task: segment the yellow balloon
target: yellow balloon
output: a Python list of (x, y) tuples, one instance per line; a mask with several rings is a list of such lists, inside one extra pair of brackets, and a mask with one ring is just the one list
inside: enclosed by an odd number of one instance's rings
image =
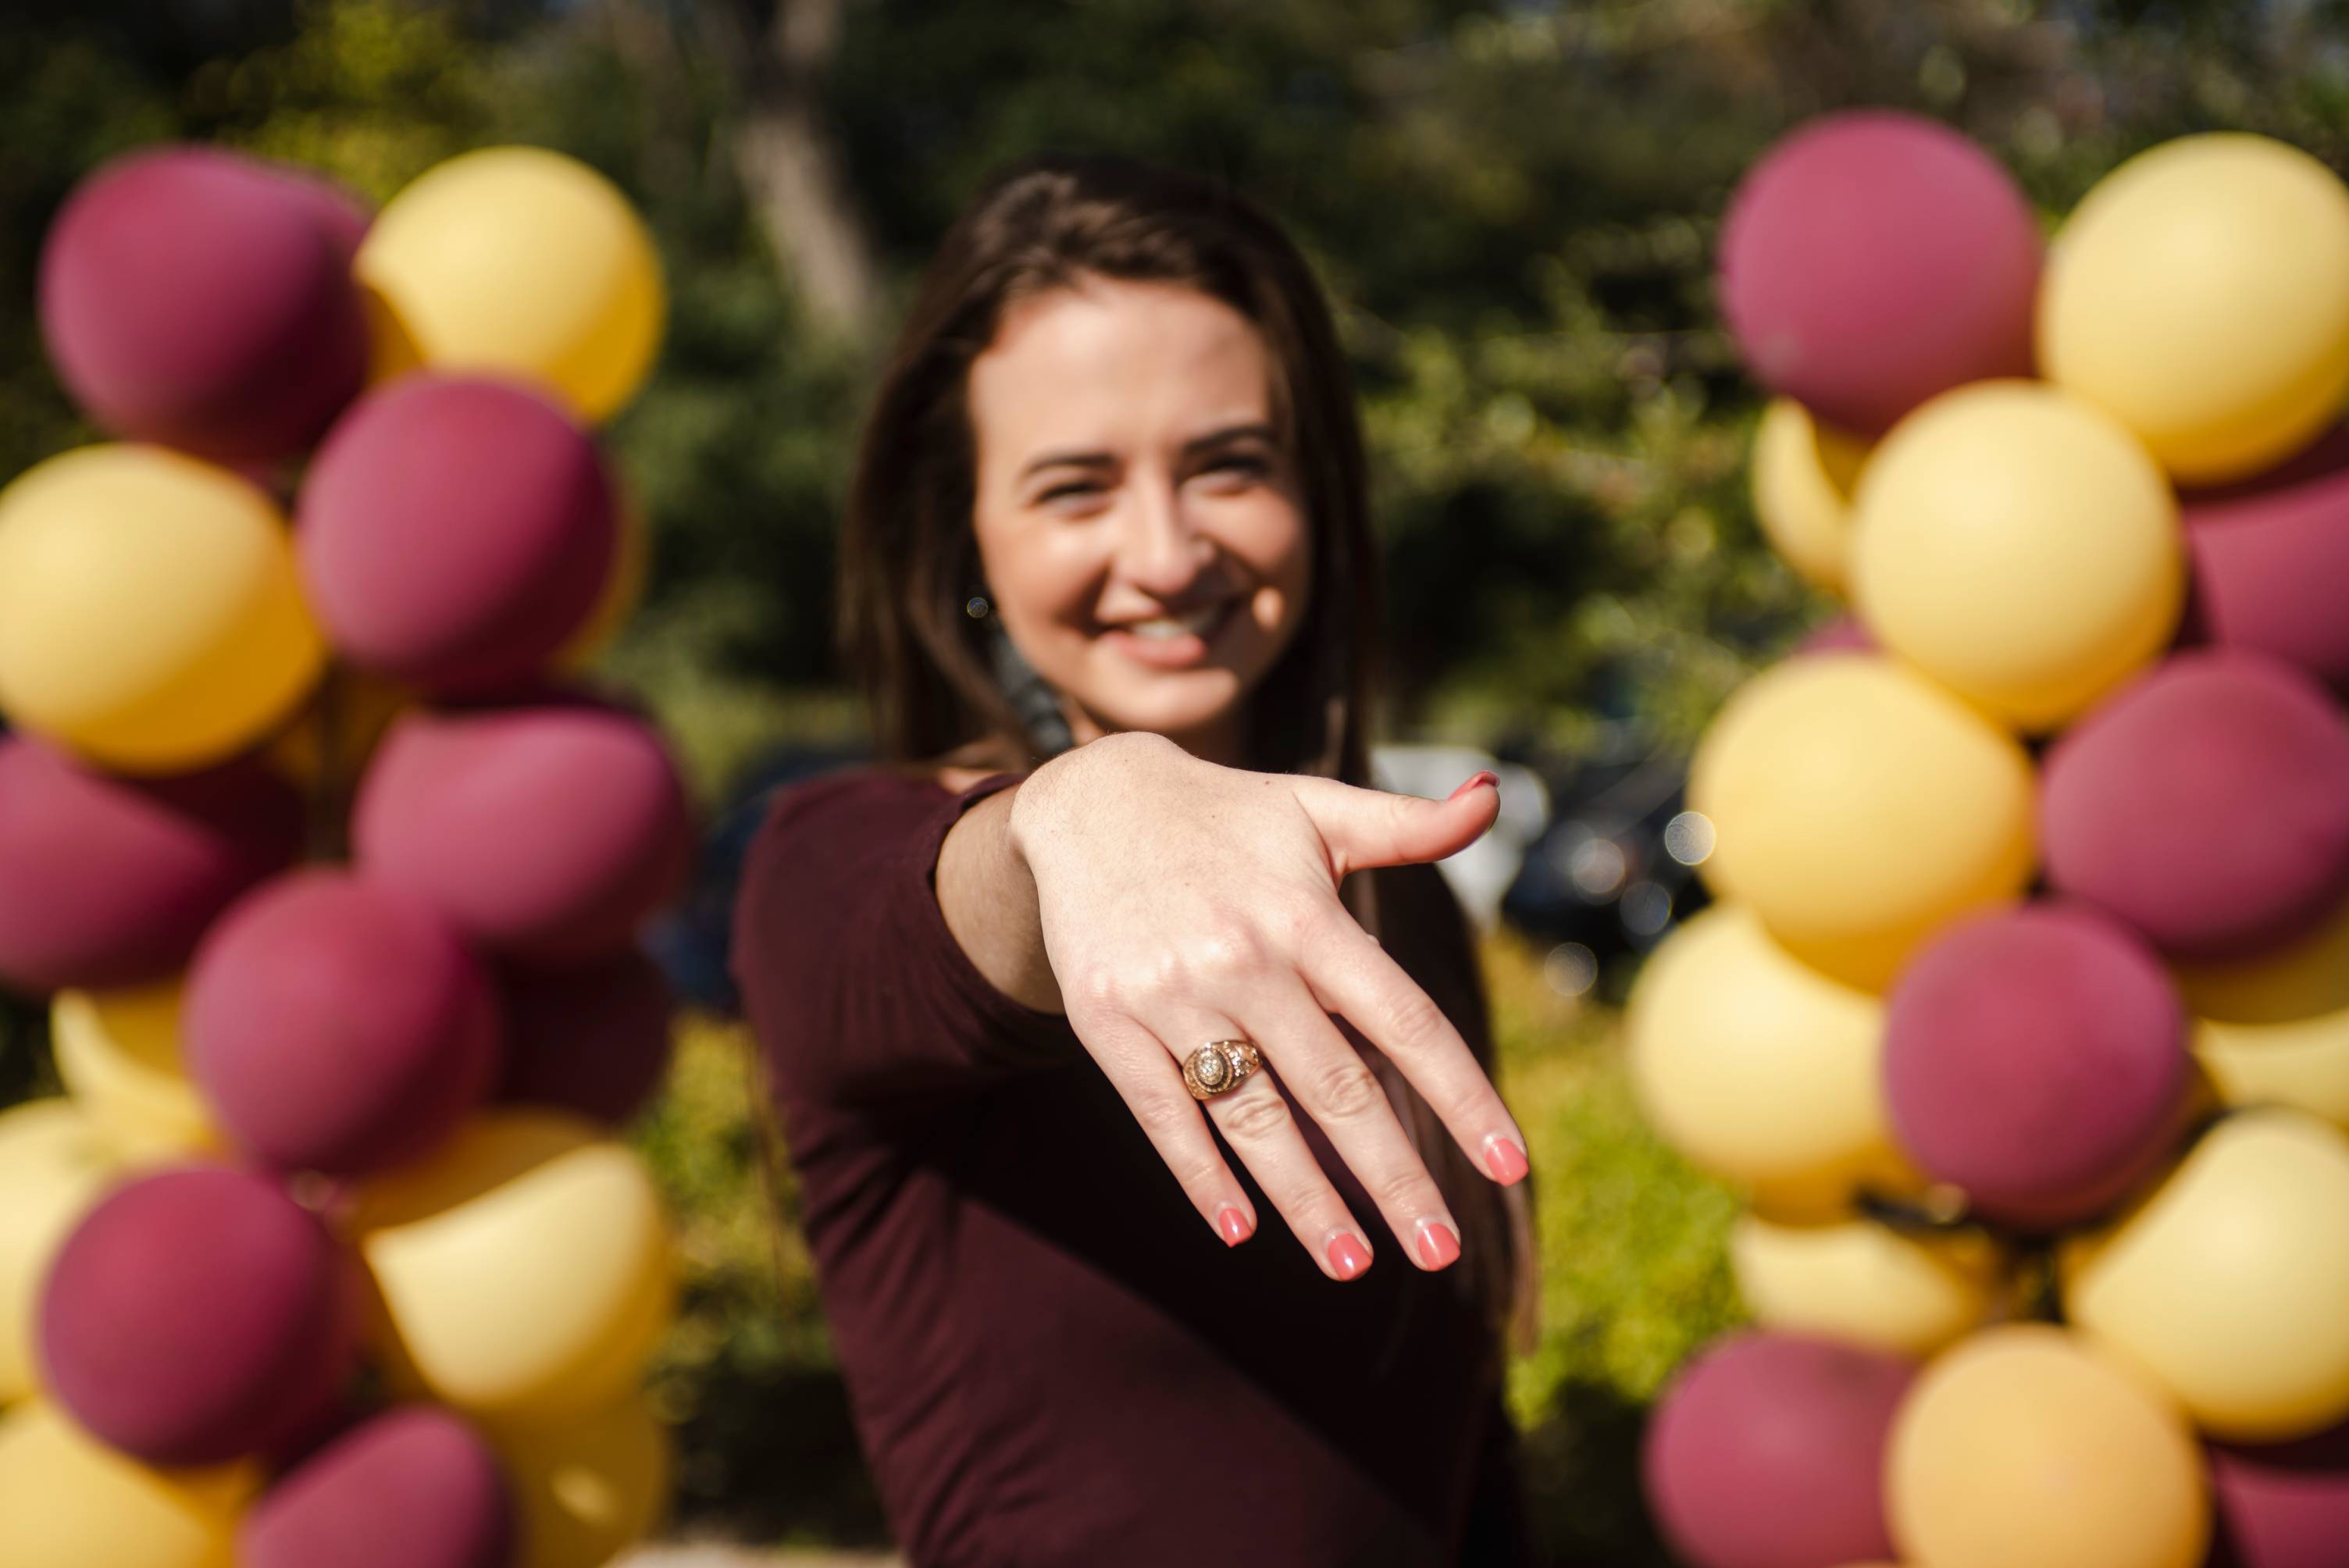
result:
[(617, 509), (617, 548), (602, 596), (587, 619), (553, 659), (559, 669), (576, 671), (590, 664), (606, 649), (635, 612), (642, 597), (649, 561), (650, 530), (642, 505), (624, 488)]
[(2282, 1440), (2315, 1432), (2349, 1414), (2349, 1135), (2301, 1111), (2273, 1108), (2240, 1112), (2216, 1125), (2164, 1180), (2111, 1227), (2074, 1241), (2059, 1254), (2065, 1304), (2072, 1321), (2149, 1372), (2175, 1394), (2200, 1427), (2218, 1437), (2252, 1441)]
[(51, 1261), (79, 1219), (106, 1191), (118, 1170), (118, 1156), (80, 1108), (63, 1099), (43, 1099), (0, 1110), (0, 1405), (34, 1392), (38, 1381), (34, 1339), (40, 1293)]
[(146, 1161), (223, 1151), (228, 1145), (181, 1061), (180, 1027), (181, 985), (177, 980), (149, 986), (96, 993), (70, 990), (58, 993), (52, 1005), (52, 1043), (59, 1078), (105, 1137), (127, 1160)]
[(1915, 1180), (1895, 1148), (1880, 1083), (1883, 1012), (1879, 1000), (1803, 966), (1775, 944), (1748, 909), (1717, 903), (1677, 929), (1648, 961), (1630, 996), (1625, 1025), (1633, 1085), (1649, 1120), (1686, 1158), (1719, 1176), (1752, 1186), (1785, 1210), (1826, 1212), (1840, 1208), (1858, 1186), (1906, 1187)]
[(2173, 139), (2127, 160), (2092, 189), (2054, 239), (2043, 281), (2037, 322), (2040, 369), (2052, 380), (2106, 408), (2139, 435), (2171, 474), (2183, 482), (2211, 483), (2260, 471), (2304, 445), (2334, 418), (2349, 384), (2349, 191), (2320, 160), (2278, 141), (2251, 134), (2218, 133)]
[(1993, 1308), (2002, 1279), (2003, 1261), (1996, 1245), (1979, 1234), (1909, 1235), (1862, 1216), (1814, 1223), (1788, 1223), (1749, 1212), (1733, 1223), (1728, 1247), (1740, 1292), (1756, 1320), (1769, 1328), (1821, 1336), (1888, 1351), (1922, 1356), (1936, 1351), (1980, 1325)]
[(375, 294), (378, 314), (378, 375), (411, 360), (437, 369), (499, 371), (530, 378), (565, 400), (584, 419), (600, 420), (627, 403), (647, 374), (658, 345), (666, 306), (661, 263), (644, 222), (615, 186), (583, 162), (542, 148), (513, 146), (471, 151), (436, 165), (397, 194), (377, 217), (357, 257), (357, 276)]
[(1751, 905), (1779, 941), (1806, 963), (1865, 988), (1882, 988), (1914, 948), (1953, 918), (2018, 896), (2033, 866), (2033, 771), (2018, 741), (1932, 683), (1878, 655), (1837, 651), (1783, 662), (1749, 682), (1731, 698), (1701, 743), (1691, 769), (1690, 802), (1714, 828), (1714, 847), (1700, 870), (1717, 893)]
[(1758, 425), (1752, 458), (1754, 503), (1764, 534), (1785, 560), (1810, 583), (1833, 592), (1845, 593), (1852, 494), (1869, 449), (1865, 440), (1817, 421), (1800, 403), (1781, 397), (1769, 402)]
[(263, 490), (237, 475), (159, 447), (106, 444), (76, 449), (39, 462), (0, 492), (0, 707), (16, 722), (119, 772), (147, 773), (190, 770), (222, 759), (258, 738), (298, 702), (323, 664), (324, 647), (300, 596), (292, 551), (280, 516)]
[(2030, 1323), (1991, 1328), (1946, 1352), (1921, 1373), (1894, 1419), (1885, 1460), (1886, 1504), (1892, 1537), (1903, 1557), (1940, 1568), (2191, 1568), (2199, 1563), (2210, 1532), (2210, 1507), (2199, 1451), (2180, 1414), (2156, 1389), (2059, 1327)]
[(239, 1514), (260, 1489), (262, 1475), (252, 1464), (191, 1471), (161, 1471), (136, 1462), (82, 1432), (54, 1408), (37, 1400), (0, 1416), (0, 1563), (10, 1568), (233, 1568), (233, 1533)]
[(2226, 965), (2177, 966), (2175, 976), (2195, 1022), (2192, 1042), (2194, 1052), (2226, 1103), (2235, 1105), (2278, 1104), (2296, 1107), (2349, 1128), (2349, 910), (2344, 910), (2322, 929), (2274, 954)]
[(520, 1518), (518, 1568), (597, 1568), (657, 1527), (668, 1507), (673, 1469), (669, 1435), (640, 1396), (632, 1396), (581, 1418), (548, 1424), (489, 1423), (485, 1429), (512, 1482)]
[(671, 1235), (658, 1196), (639, 1158), (577, 1116), (536, 1109), (492, 1111), (468, 1124), (440, 1153), (363, 1186), (354, 1215), (361, 1251), (377, 1285), (394, 1377), (431, 1398), (477, 1415), (542, 1418), (596, 1408), (633, 1387), (673, 1316), (676, 1273)]
[(2160, 469), (2131, 434), (2097, 408), (2038, 382), (1991, 381), (1961, 387), (1930, 400), (1902, 420), (1878, 445), (1857, 489), (1850, 562), (1853, 597), (1869, 629), (1887, 647), (1992, 714), (2032, 730), (2048, 730), (2069, 718), (2156, 655), (2169, 638), (2184, 599), (2184, 552), (2175, 499)]

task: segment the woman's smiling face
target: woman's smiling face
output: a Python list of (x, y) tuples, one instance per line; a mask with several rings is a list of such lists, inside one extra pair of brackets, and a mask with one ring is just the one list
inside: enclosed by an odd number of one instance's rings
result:
[(1187, 287), (1087, 276), (1077, 287), (1053, 289), (1011, 304), (992, 344), (971, 363), (967, 398), (975, 447), (974, 529), (991, 601), (1016, 648), (1060, 694), (1078, 743), (1117, 729), (1157, 731), (1208, 760), (1243, 766), (1246, 703), (1300, 626), (1312, 568), (1310, 531), (1289, 449), (1276, 423), (1270, 354), (1254, 324), (1221, 301)]

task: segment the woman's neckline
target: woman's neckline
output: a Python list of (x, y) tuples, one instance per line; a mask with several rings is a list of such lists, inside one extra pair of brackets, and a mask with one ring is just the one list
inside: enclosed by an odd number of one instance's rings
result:
[(958, 793), (987, 779), (1007, 770), (1000, 768), (973, 768), (952, 766), (943, 766), (928, 769), (926, 775), (930, 782), (948, 793)]

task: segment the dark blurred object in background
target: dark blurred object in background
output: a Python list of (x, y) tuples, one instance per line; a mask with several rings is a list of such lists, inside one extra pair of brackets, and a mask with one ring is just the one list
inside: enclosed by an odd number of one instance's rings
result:
[(1710, 826), (1684, 809), (1685, 764), (1678, 757), (1659, 755), (1625, 762), (1594, 762), (1553, 781), (1554, 817), (1549, 830), (1532, 846), (1501, 904), (1508, 923), (1550, 947), (1544, 963), (1544, 980), (1560, 995), (1619, 1003), (1640, 958), (1676, 924), (1710, 901), (1693, 869), (1710, 849)]
[(868, 754), (856, 748), (790, 746), (775, 750), (750, 768), (710, 818), (711, 824), (701, 841), (688, 892), (674, 909), (649, 924), (644, 938), (644, 948), (662, 968), (681, 1002), (730, 1016), (739, 1012), (739, 995), (728, 966), (732, 910), (743, 860), (778, 789), (819, 775), (862, 763)]

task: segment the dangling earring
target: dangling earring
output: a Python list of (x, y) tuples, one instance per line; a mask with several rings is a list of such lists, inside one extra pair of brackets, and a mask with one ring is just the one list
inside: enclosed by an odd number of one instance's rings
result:
[(1048, 758), (1073, 747), (1073, 735), (1056, 691), (1031, 665), (1014, 645), (994, 610), (991, 595), (983, 584), (976, 584), (966, 593), (965, 614), (985, 624), (992, 674), (998, 686), (1020, 720), (1033, 747)]

